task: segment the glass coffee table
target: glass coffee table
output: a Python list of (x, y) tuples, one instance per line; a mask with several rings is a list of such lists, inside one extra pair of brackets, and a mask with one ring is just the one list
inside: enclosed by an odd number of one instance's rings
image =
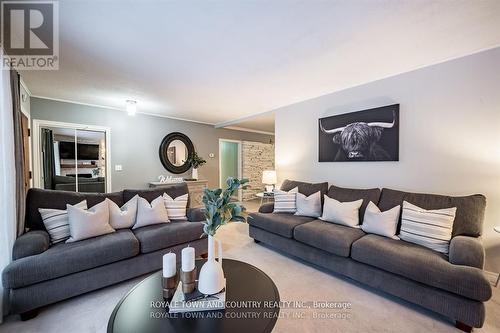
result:
[[(163, 300), (161, 283), (162, 271), (155, 273), (134, 286), (119, 302), (112, 313), (108, 323), (107, 332), (120, 333), (154, 333), (159, 332), (166, 333), (170, 332), (211, 333), (227, 332), (236, 333), (250, 333), (271, 332), (277, 320), (279, 313), (279, 293), (273, 281), (261, 270), (249, 264), (237, 260), (223, 259), (223, 267), (226, 280), (226, 309), (222, 310), (169, 314), (168, 309), (160, 305)], [(199, 273), (205, 259), (196, 260), (196, 265)]]

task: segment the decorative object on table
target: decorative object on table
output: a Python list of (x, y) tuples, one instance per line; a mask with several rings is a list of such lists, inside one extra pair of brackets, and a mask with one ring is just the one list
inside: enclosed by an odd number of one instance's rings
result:
[(327, 117), (319, 119), (319, 162), (356, 161), (399, 161), (399, 104), (392, 105), (355, 112)]
[(193, 292), (195, 288), (195, 283), (197, 275), (197, 271), (195, 265), (195, 248), (188, 246), (181, 251), (182, 260), (180, 277), (182, 286), (182, 293), (189, 294)]
[(198, 168), (206, 164), (206, 160), (199, 156), (195, 150), (189, 157), (188, 161), (193, 169), (192, 170), (192, 178), (196, 180), (198, 180)]
[(266, 202), (269, 202), (274, 199), (274, 194), (277, 192), (260, 192), (255, 194), (256, 196), (256, 197), (260, 198), (260, 204), (261, 206), (264, 202), (264, 200), (265, 198)]
[[(225, 287), (221, 292), (213, 295), (205, 295), (200, 292), (196, 293), (196, 292), (191, 295), (188, 295), (183, 292), (183, 285), (182, 288), (180, 283), (171, 300), (169, 304), (169, 313), (180, 313), (198, 311), (209, 311), (220, 310), (225, 309), (226, 291)], [(226, 285), (226, 281), (224, 278), (223, 284)]]
[(265, 184), (265, 191), (268, 192), (272, 192), (274, 189), (275, 185), (277, 182), (277, 175), (275, 170), (264, 170), (263, 172), (262, 179), (262, 183)]
[(194, 152), (194, 146), (190, 139), (185, 134), (177, 132), (173, 132), (164, 137), (159, 148), (159, 154), (160, 160), (165, 169), (172, 173), (177, 174), (185, 173), (190, 169), (191, 165), (189, 158)]
[(158, 178), (160, 184), (177, 183), (183, 182), (185, 180), (181, 177), (174, 177), (170, 175), (165, 177), (164, 175), (159, 175)]
[(177, 288), (177, 278), (176, 259), (176, 254), (171, 252), (164, 255), (163, 258), (162, 283), (163, 292), (163, 296), (166, 300), (172, 298)]
[[(204, 214), (206, 219), (203, 230), (208, 237), (208, 257), (207, 261), (202, 267), (200, 271), (198, 286), (199, 291), (207, 295), (211, 295), (219, 293), (225, 286), (224, 274), (222, 268), (222, 249), (220, 241), (215, 239), (214, 236), (219, 227), (233, 221), (246, 222), (244, 215), (245, 208), (236, 202), (231, 202), (232, 195), (241, 187), (245, 189), (245, 184), (248, 183), (248, 179), (237, 179), (230, 177), (227, 180), (227, 188), (224, 190), (220, 189), (205, 189), (203, 198), (203, 202), (205, 206)], [(218, 244), (218, 257), (219, 261), (215, 261), (214, 250), (214, 239)]]

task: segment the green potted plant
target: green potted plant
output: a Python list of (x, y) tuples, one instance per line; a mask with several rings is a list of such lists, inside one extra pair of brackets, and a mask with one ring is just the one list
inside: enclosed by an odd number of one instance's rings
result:
[[(225, 286), (224, 274), (222, 268), (222, 249), (220, 241), (214, 238), (217, 231), (220, 227), (232, 221), (236, 221), (245, 222), (245, 208), (238, 203), (231, 201), (232, 196), (240, 187), (245, 189), (249, 179), (238, 179), (230, 177), (227, 180), (227, 187), (225, 190), (219, 189), (205, 189), (203, 197), (205, 220), (203, 230), (208, 237), (208, 255), (207, 262), (202, 266), (199, 276), (198, 289), (202, 294), (211, 295), (219, 293)], [(218, 257), (219, 261), (215, 261), (214, 248), (214, 241), (218, 242)]]
[(191, 165), (193, 169), (192, 170), (192, 178), (196, 180), (198, 180), (198, 168), (206, 164), (206, 160), (199, 156), (195, 150), (190, 156), (188, 160), (188, 161)]

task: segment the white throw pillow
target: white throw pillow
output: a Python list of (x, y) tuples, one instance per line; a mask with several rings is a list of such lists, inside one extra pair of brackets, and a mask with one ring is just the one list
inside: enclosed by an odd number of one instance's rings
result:
[(361, 228), (364, 232), (369, 233), (376, 234), (394, 239), (400, 239), (396, 236), (398, 221), (399, 221), (400, 207), (399, 205), (392, 208), (386, 211), (382, 212), (380, 210), (372, 201), (370, 201), (365, 211), (363, 222)]
[(120, 208), (117, 204), (110, 199), (106, 198), (109, 207), (110, 223), (111, 227), (115, 229), (132, 228), (136, 221), (137, 209), (138, 197), (140, 196), (136, 195), (126, 203)]
[(359, 210), (363, 202), (363, 199), (358, 200), (350, 202), (341, 202), (325, 195), (324, 196), (324, 202), (323, 213), (320, 219), (325, 221), (343, 225), (355, 228), (359, 228)]
[[(49, 234), (51, 244), (54, 244), (65, 241), (70, 238), (70, 230), (67, 210), (54, 209), (38, 208), (39, 211), (46, 229)], [(87, 204), (86, 199), (77, 204), (72, 206), (83, 209), (87, 209)]]
[(170, 222), (168, 215), (167, 210), (165, 206), (163, 196), (159, 196), (150, 203), (145, 199), (141, 197), (138, 197), (138, 205), (136, 222), (132, 229), (134, 229), (146, 226), (151, 225)]
[(188, 195), (187, 193), (183, 195), (179, 196), (174, 199), (164, 192), (163, 197), (165, 206), (167, 210), (169, 220), (187, 220), (186, 212), (188, 203)]
[(107, 202), (104, 201), (87, 210), (69, 205), (67, 205), (68, 217), (71, 237), (65, 243), (69, 243), (82, 240), (93, 237), (99, 236), (110, 233), (115, 232), (109, 223), (109, 207)]
[(399, 236), (402, 240), (420, 245), (442, 253), (448, 254), (449, 250), (449, 245), (452, 235), (453, 224), (455, 219), (456, 207), (436, 210), (426, 210), (403, 200), (402, 222)]
[(296, 204), (296, 196), (298, 192), (298, 186), (289, 191), (285, 191), (279, 190), (274, 192), (274, 208), (273, 213), (294, 213), (297, 211)]
[(313, 217), (317, 217), (321, 216), (321, 192), (319, 191), (314, 193), (309, 196), (307, 196), (301, 193), (296, 193), (296, 202), (297, 210), (295, 215)]

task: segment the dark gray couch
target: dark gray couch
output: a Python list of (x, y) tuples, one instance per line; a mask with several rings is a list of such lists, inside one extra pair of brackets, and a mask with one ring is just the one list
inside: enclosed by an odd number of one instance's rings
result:
[(457, 207), (457, 211), (450, 248), (449, 257), (421, 246), (372, 234), (366, 234), (361, 230), (322, 221), (317, 219), (286, 214), (273, 214), (273, 203), (261, 205), (258, 213), (251, 213), (249, 220), (249, 234), (255, 241), (264, 243), (309, 262), (368, 285), (441, 314), (454, 320), (459, 328), (467, 331), (474, 327), (482, 327), (485, 319), (485, 302), (491, 298), (492, 289), (482, 270), (484, 262), (484, 251), (481, 241), (481, 236), (486, 199), (481, 195), (458, 197), (403, 192), (389, 189), (350, 189), (331, 186), (327, 192), (327, 183), (313, 184), (286, 180), (282, 186), (282, 190), (289, 190), (298, 185), (299, 192), (307, 195), (319, 191), (339, 201), (364, 200), (360, 212), (361, 222), (368, 202), (373, 201), (384, 211), (397, 205), (401, 205), (404, 200), (426, 209)]
[(207, 239), (202, 237), (204, 216), (200, 209), (188, 209), (188, 221), (174, 222), (143, 227), (134, 230), (122, 229), (113, 233), (72, 243), (61, 243), (50, 247), (49, 236), (44, 227), (38, 208), (66, 209), (66, 204), (75, 204), (86, 199), (89, 207), (91, 207), (107, 198), (115, 202), (120, 206), (137, 194), (150, 201), (166, 192), (173, 198), (188, 192), (186, 184), (178, 184), (153, 190), (125, 190), (121, 192), (103, 194), (97, 193), (77, 193), (73, 192), (30, 189), (27, 195), (26, 226), (30, 230), (19, 237), (15, 242), (13, 250), (13, 262), (6, 267), (1, 275), (4, 288), (10, 291), (10, 313), (22, 313), (22, 318), (27, 319), (35, 314), (34, 309), (160, 269), (162, 265), (162, 256), (170, 251), (178, 254), (176, 259), (180, 260), (180, 250), (188, 245), (194, 247), (197, 255), (207, 254)]

